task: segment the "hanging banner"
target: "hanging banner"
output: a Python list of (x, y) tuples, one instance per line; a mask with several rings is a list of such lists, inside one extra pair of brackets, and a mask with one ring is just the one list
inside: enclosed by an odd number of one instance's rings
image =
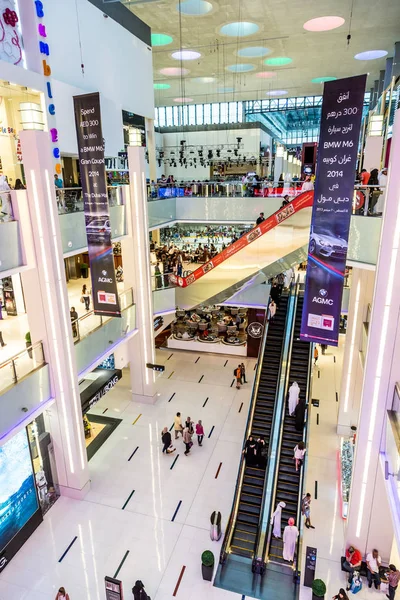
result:
[(113, 250), (111, 240), (111, 232), (104, 157), (104, 145), (101, 126), (100, 99), (98, 93), (74, 96), (75, 121), (77, 134), (80, 170), (83, 198), (91, 277), (94, 313), (98, 315), (113, 316), (121, 316), (114, 265)]
[(309, 245), (305, 293), (300, 336), (302, 340), (338, 346), (338, 340), (341, 305), (355, 177), (355, 173), (366, 80), (366, 74), (325, 83), (322, 108), (316, 179)]

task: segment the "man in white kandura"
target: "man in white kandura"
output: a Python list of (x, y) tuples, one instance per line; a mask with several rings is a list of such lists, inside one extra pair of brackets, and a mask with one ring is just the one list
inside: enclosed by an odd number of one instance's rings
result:
[(297, 383), (298, 382), (293, 382), (289, 389), (289, 397), (288, 401), (289, 407), (289, 415), (293, 415), (299, 400), (300, 389)]
[(294, 557), (296, 545), (297, 538), (299, 534), (298, 528), (294, 524), (295, 522), (293, 518), (288, 519), (288, 526), (285, 527), (283, 535), (283, 558), (287, 561), (292, 562)]
[(286, 507), (286, 503), (284, 502), (279, 502), (275, 511), (272, 516), (271, 520), (271, 524), (275, 525), (274, 526), (273, 529), (273, 536), (276, 538), (281, 538), (282, 533), (281, 528), (281, 517), (282, 509)]

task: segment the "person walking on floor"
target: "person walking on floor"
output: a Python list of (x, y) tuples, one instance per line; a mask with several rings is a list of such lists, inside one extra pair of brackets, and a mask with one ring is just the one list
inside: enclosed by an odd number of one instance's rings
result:
[(360, 551), (353, 546), (349, 546), (345, 553), (345, 559), (347, 559), (343, 562), (342, 569), (349, 573), (348, 580), (348, 584), (346, 590), (349, 591), (351, 587), (353, 578), (354, 571), (360, 567), (362, 563), (362, 556)]
[(236, 378), (236, 388), (239, 389), (240, 389), (241, 383), (241, 367), (239, 364), (238, 367), (235, 369), (234, 374)]
[(400, 572), (396, 567), (394, 564), (390, 564), (389, 567), (389, 571), (387, 574), (388, 581), (389, 585), (389, 593), (385, 596), (390, 600), (394, 600), (396, 591), (397, 589), (400, 578)]
[(175, 452), (176, 448), (172, 448), (172, 439), (171, 434), (166, 426), (162, 431), (162, 438), (163, 446), (162, 453), (170, 454), (171, 453)]
[(196, 425), (196, 433), (198, 441), (198, 445), (201, 446), (202, 446), (202, 442), (204, 437), (204, 430), (201, 419), (200, 419)]
[(185, 421), (184, 428), (188, 428), (189, 431), (192, 436), (194, 432), (193, 422), (190, 417), (189, 415)]
[(181, 417), (181, 413), (179, 412), (178, 411), (174, 419), (174, 426), (175, 436), (175, 440), (178, 439), (179, 435), (180, 432), (183, 437), (183, 430)]
[(332, 600), (349, 600), (347, 595), (344, 589), (342, 588), (341, 587), (338, 593), (338, 594), (332, 597)]
[(183, 441), (185, 445), (185, 451), (184, 453), (186, 457), (190, 452), (190, 450), (193, 444), (192, 441), (192, 435), (189, 430), (190, 429), (186, 427), (183, 431)]
[(305, 526), (308, 528), (316, 529), (315, 528), (311, 523), (310, 517), (311, 501), (311, 495), (312, 494), (308, 493), (302, 498), (301, 511), (305, 518)]
[(55, 600), (70, 600), (69, 596), (64, 587), (60, 587), (57, 593)]
[(273, 524), (273, 531), (272, 533), (275, 538), (281, 538), (282, 534), (281, 527), (281, 517), (282, 509), (286, 507), (286, 503), (282, 501), (280, 502), (279, 502), (275, 511), (272, 516), (271, 520), (271, 524)]
[(243, 362), (242, 362), (240, 366), (241, 370), (241, 383), (247, 383), (246, 379), (246, 375), (245, 366)]
[(84, 303), (85, 305), (85, 309), (88, 311), (90, 308), (90, 290), (88, 290), (86, 284), (84, 284), (82, 288), (82, 294), (81, 299)]
[(295, 522), (293, 518), (288, 519), (288, 525), (285, 527), (283, 535), (283, 559), (287, 561), (292, 562), (294, 557), (297, 539), (299, 533), (298, 529), (295, 525)]
[(381, 565), (381, 558), (377, 549), (373, 549), (372, 553), (368, 553), (366, 557), (368, 586), (370, 588), (372, 587), (372, 583), (374, 583), (375, 589), (378, 590), (380, 589), (381, 580), (380, 579), (379, 569)]
[(314, 366), (317, 365), (317, 361), (318, 361), (319, 354), (318, 350), (317, 345), (315, 345), (314, 350)]
[(306, 450), (304, 443), (304, 442), (301, 441), (295, 446), (294, 451), (294, 457), (296, 469), (296, 473), (298, 471), (300, 466), (302, 466), (303, 463)]

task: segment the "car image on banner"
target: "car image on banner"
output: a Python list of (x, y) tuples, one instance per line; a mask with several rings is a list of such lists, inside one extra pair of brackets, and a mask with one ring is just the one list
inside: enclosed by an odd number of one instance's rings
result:
[(309, 249), (309, 254), (319, 257), (342, 258), (347, 255), (347, 241), (339, 236), (333, 236), (329, 230), (330, 229), (319, 229), (318, 233), (312, 228), (310, 236)]

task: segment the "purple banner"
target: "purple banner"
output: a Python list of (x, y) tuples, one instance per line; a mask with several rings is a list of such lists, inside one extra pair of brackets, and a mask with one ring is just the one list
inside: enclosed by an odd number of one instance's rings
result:
[(338, 342), (341, 306), (348, 241), (360, 128), (365, 91), (366, 75), (362, 75), (325, 83), (324, 89), (317, 163), (316, 181), (309, 244), (305, 295), (300, 336), (302, 340), (337, 346)]
[(98, 92), (74, 97), (75, 119), (77, 135), (80, 171), (84, 204), (84, 209), (89, 256), (94, 313), (98, 315), (121, 317), (115, 273), (113, 250), (111, 240), (111, 231), (104, 156), (104, 143), (102, 135), (101, 122), (100, 100)]

